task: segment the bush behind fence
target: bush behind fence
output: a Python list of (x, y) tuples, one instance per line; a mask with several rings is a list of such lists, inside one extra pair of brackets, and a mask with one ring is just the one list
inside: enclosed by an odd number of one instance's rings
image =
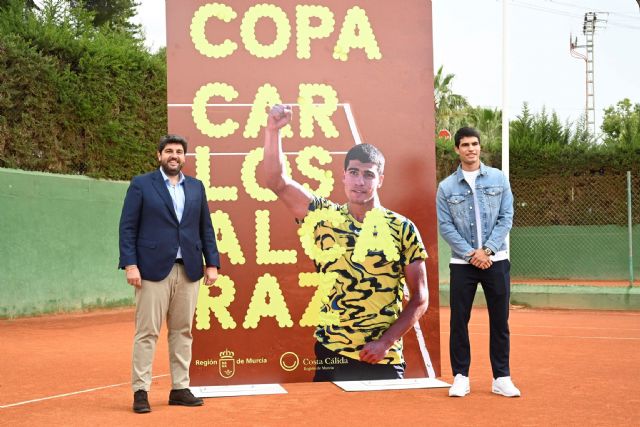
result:
[[(511, 235), (512, 274), (516, 278), (523, 279), (612, 280), (629, 280), (632, 274), (637, 280), (640, 273), (640, 175), (632, 176), (629, 188), (626, 175), (615, 175), (548, 177), (525, 179), (511, 179), (515, 208), (514, 226)], [(630, 260), (629, 243), (631, 237), (635, 256)], [(629, 227), (629, 202), (631, 206), (631, 231)], [(632, 197), (628, 200), (629, 189)]]

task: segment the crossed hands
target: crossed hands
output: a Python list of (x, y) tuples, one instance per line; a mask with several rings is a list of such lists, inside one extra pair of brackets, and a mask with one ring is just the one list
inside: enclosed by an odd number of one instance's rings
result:
[(490, 257), (481, 249), (476, 249), (472, 254), (471, 258), (469, 261), (472, 265), (478, 268), (483, 270), (489, 268), (492, 264)]

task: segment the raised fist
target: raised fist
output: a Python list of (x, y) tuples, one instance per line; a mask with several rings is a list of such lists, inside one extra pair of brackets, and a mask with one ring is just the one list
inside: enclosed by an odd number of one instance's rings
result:
[(291, 106), (279, 104), (275, 104), (270, 110), (267, 124), (269, 129), (278, 130), (287, 125), (291, 121), (292, 115), (292, 111)]

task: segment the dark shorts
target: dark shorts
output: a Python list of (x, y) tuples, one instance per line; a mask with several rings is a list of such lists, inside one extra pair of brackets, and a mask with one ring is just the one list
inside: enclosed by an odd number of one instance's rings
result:
[(372, 364), (349, 358), (341, 355), (328, 349), (317, 341), (314, 348), (315, 352), (317, 364), (313, 382), (332, 381), (380, 380), (384, 379), (403, 379), (406, 364)]

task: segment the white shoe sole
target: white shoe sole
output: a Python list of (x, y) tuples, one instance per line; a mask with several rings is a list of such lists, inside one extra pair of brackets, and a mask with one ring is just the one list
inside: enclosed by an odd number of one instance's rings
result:
[(468, 390), (465, 390), (464, 394), (459, 394), (451, 393), (451, 391), (449, 391), (449, 397), (463, 397), (469, 394), (470, 394), (470, 389), (466, 389)]
[(492, 392), (495, 394), (496, 394), (507, 397), (520, 397), (520, 394), (511, 394), (513, 395), (503, 393), (501, 390), (494, 388), (492, 388)]

